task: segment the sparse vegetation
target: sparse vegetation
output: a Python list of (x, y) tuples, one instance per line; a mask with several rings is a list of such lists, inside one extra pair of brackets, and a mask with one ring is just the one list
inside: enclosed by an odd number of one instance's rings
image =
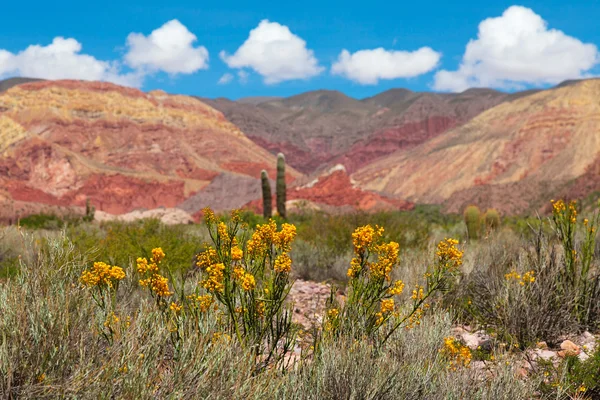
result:
[[(18, 270), (2, 275), (0, 286), (0, 396), (8, 398), (262, 398), (321, 399), (353, 398), (396, 399), (479, 398), (483, 399), (592, 398), (598, 394), (598, 350), (586, 360), (568, 355), (558, 363), (540, 362), (523, 374), (523, 359), (540, 340), (556, 347), (564, 336), (598, 331), (598, 264), (595, 239), (598, 217), (581, 219), (575, 203), (555, 202), (553, 216), (530, 226), (527, 237), (506, 225), (497, 227), (494, 235), (481, 236), (478, 241), (467, 241), (460, 216), (443, 216), (431, 208), (399, 213), (332, 215), (309, 213), (270, 220), (248, 213), (217, 216), (205, 209), (203, 225), (165, 226), (155, 219), (130, 223), (90, 223), (64, 224), (57, 230), (6, 227), (2, 232), (0, 270), (14, 264)], [(289, 292), (295, 277), (335, 282), (320, 323), (309, 328), (293, 323)], [(491, 337), (484, 348), (476, 348), (456, 334), (457, 324), (481, 328)]]

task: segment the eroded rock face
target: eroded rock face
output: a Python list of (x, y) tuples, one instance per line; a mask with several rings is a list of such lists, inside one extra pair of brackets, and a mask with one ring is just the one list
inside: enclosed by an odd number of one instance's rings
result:
[(445, 203), (447, 210), (458, 211), (468, 202), (484, 207), (497, 207), (501, 212), (514, 213), (537, 208), (541, 203), (573, 187), (582, 197), (599, 188), (598, 179), (578, 180), (582, 176), (592, 175), (598, 170), (597, 162), (600, 151), (600, 104), (597, 100), (600, 95), (600, 80), (589, 80), (537, 93), (498, 105), (480, 114), (463, 125), (449, 130), (409, 150), (399, 150), (364, 167), (351, 176), (362, 188), (404, 198), (419, 203)]
[[(290, 188), (287, 193), (288, 205), (299, 211), (303, 209), (316, 209), (328, 212), (345, 211), (364, 211), (371, 212), (387, 210), (408, 210), (413, 208), (415, 204), (399, 199), (386, 197), (373, 192), (365, 191), (354, 185), (343, 166), (338, 165), (307, 183)], [(262, 198), (249, 203), (246, 207), (262, 214)]]
[(227, 118), (238, 126), (256, 143), (274, 153), (283, 152), (290, 165), (308, 175), (341, 162), (350, 173), (378, 159), (401, 149), (409, 149), (454, 127), (466, 122), (483, 111), (510, 99), (510, 95), (491, 90), (473, 90), (458, 94), (418, 93), (402, 89), (392, 89), (373, 97), (361, 100), (353, 99), (337, 91), (321, 90), (309, 92), (283, 99), (268, 99), (259, 102), (231, 101), (226, 99), (202, 100), (224, 113)]
[[(0, 94), (0, 182), (14, 201), (33, 202), (56, 206), (82, 206), (88, 198), (99, 211), (120, 214), (140, 208), (175, 207), (212, 182), (218, 176), (229, 172), (256, 179), (265, 168), (275, 177), (276, 158), (250, 140), (220, 112), (192, 97), (168, 95), (160, 91), (148, 93), (107, 83), (64, 80), (30, 82), (12, 87)], [(292, 168), (287, 168), (290, 181), (301, 175)]]

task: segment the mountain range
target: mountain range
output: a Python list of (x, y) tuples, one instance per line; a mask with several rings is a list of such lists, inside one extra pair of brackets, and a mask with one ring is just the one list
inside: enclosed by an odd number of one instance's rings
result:
[(468, 203), (497, 209), (506, 214), (540, 210), (549, 198), (562, 196), (591, 197), (600, 189), (600, 80), (569, 81), (550, 89), (506, 93), (488, 89), (472, 89), (456, 94), (417, 92), (396, 88), (366, 99), (353, 99), (337, 91), (319, 90), (285, 98), (257, 97), (233, 100), (171, 95), (161, 91), (144, 92), (107, 83), (74, 81), (45, 81), (16, 78), (0, 82), (0, 199), (6, 204), (4, 218), (38, 210), (40, 203), (49, 207), (83, 206), (88, 198), (98, 209), (117, 214), (140, 208), (178, 207), (196, 216), (206, 204), (220, 210), (245, 206), (260, 210), (259, 173), (264, 168), (274, 179), (275, 153), (284, 152), (287, 162), (288, 198), (294, 205), (305, 204), (328, 211), (341, 210), (407, 209), (415, 203), (442, 204), (447, 211), (460, 212)]

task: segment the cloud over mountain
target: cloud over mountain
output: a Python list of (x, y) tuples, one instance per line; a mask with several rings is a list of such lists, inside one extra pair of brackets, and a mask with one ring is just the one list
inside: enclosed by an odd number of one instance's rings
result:
[(436, 67), (441, 57), (441, 54), (428, 47), (423, 47), (413, 52), (405, 51), (387, 50), (380, 48), (365, 50), (361, 50), (351, 54), (348, 50), (344, 49), (340, 54), (337, 60), (332, 66), (331, 70), (333, 74), (341, 75), (353, 81), (363, 84), (377, 84), (379, 80), (385, 80), (401, 78), (411, 78), (428, 72)]
[(221, 59), (231, 68), (241, 69), (248, 68), (261, 75), (267, 84), (272, 84), (290, 80), (307, 79), (320, 74), (324, 68), (320, 66), (312, 50), (308, 49), (304, 40), (291, 32), (287, 26), (267, 20), (262, 20), (256, 28), (252, 29), (246, 41), (231, 55), (224, 51), (220, 53)]
[(436, 73), (433, 86), (436, 90), (459, 91), (472, 87), (516, 88), (528, 85), (554, 84), (564, 80), (585, 77), (587, 72), (600, 61), (600, 54), (596, 45), (583, 42), (556, 29), (549, 29), (546, 21), (532, 10), (521, 6), (511, 6), (500, 17), (488, 18), (480, 23), (477, 39), (470, 40), (467, 46), (458, 70), (454, 71), (442, 70)]

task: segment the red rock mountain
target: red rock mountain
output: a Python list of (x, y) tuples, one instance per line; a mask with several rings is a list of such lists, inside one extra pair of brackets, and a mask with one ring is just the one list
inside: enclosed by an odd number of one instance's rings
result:
[(495, 207), (506, 213), (517, 213), (541, 207), (551, 198), (563, 196), (584, 197), (600, 189), (599, 169), (600, 159), (600, 79), (565, 83), (556, 88), (539, 92), (498, 105), (480, 114), (462, 126), (447, 131), (411, 149), (401, 149), (362, 168), (351, 176), (361, 188), (375, 191), (420, 203), (444, 203), (448, 211), (459, 212), (471, 202), (484, 207)]
[[(274, 176), (276, 161), (274, 156), (250, 140), (220, 112), (194, 98), (169, 95), (159, 91), (147, 93), (107, 83), (71, 81), (47, 81), (27, 82), (18, 85), (6, 84), (0, 96), (0, 182), (4, 191), (0, 196), (25, 212), (30, 208), (24, 203), (41, 203), (58, 206), (84, 205), (88, 197), (97, 209), (113, 213), (123, 213), (138, 208), (174, 207), (199, 194), (218, 177), (246, 178), (255, 180), (265, 168)], [(287, 168), (290, 181), (301, 175), (292, 168)], [(195, 202), (196, 207), (202, 207), (201, 202)]]
[(336, 91), (318, 90), (287, 98), (255, 98), (233, 101), (221, 98), (213, 100), (201, 99), (222, 112), (228, 119), (238, 126), (256, 143), (274, 153), (283, 152), (291, 166), (305, 173), (313, 173), (339, 163), (344, 165), (348, 171), (352, 172), (400, 149), (410, 149), (450, 129), (466, 122), (483, 111), (503, 102), (517, 97), (523, 94), (510, 95), (487, 89), (471, 89), (459, 94), (417, 93), (404, 89), (392, 89), (370, 98), (356, 100)]
[(0, 217), (40, 211), (40, 203), (56, 207), (55, 212), (69, 212), (65, 207), (84, 205), (88, 197), (98, 209), (112, 213), (124, 213), (138, 208), (178, 207), (195, 216), (206, 204), (220, 210), (245, 206), (261, 209), (259, 174), (265, 168), (274, 179), (276, 161), (272, 153), (283, 152), (287, 157), (290, 206), (318, 208), (326, 211), (408, 209), (415, 203), (443, 203), (447, 211), (458, 212), (471, 203), (512, 213), (538, 209), (551, 197), (585, 197), (600, 191), (600, 80), (571, 81), (549, 90), (508, 94), (486, 89), (471, 89), (459, 94), (416, 93), (397, 88), (367, 99), (356, 100), (334, 91), (315, 91), (288, 98), (249, 98), (233, 101), (223, 99), (209, 100), (168, 94), (158, 91), (147, 93), (106, 83), (17, 79), (0, 82), (0, 200), (4, 205)]

